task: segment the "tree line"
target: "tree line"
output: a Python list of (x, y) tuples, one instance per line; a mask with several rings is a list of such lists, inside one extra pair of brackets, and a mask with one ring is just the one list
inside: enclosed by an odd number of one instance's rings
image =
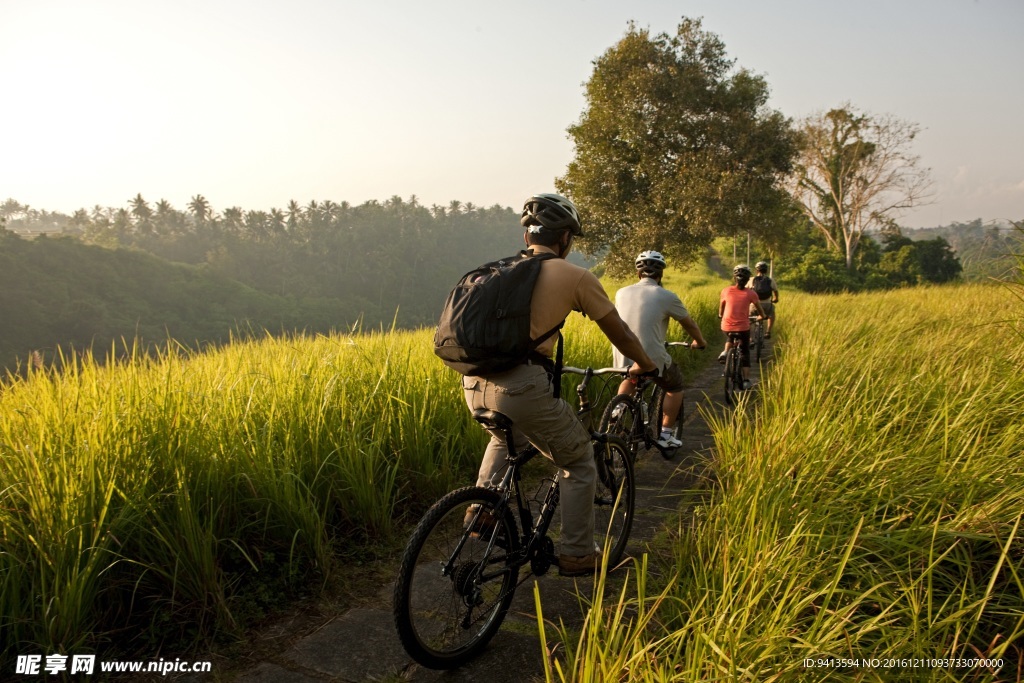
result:
[[(313, 201), (301, 207), (293, 201), (286, 210), (248, 211), (233, 207), (218, 212), (199, 194), (182, 211), (162, 200), (154, 205), (138, 195), (125, 208), (81, 210), (70, 216), (32, 210), (10, 199), (1, 206), (8, 227), (0, 244), (0, 312), (5, 322), (0, 332), (0, 360), (6, 367), (32, 349), (51, 348), (58, 344), (107, 349), (112, 341), (142, 334), (147, 341), (163, 342), (169, 337), (185, 343), (223, 341), (238, 329), (275, 332), (297, 330), (315, 332), (396, 325), (406, 327), (434, 324), (448, 290), (463, 273), (483, 262), (516, 252), (523, 244), (517, 211), (497, 206), (486, 208), (454, 202), (445, 207), (422, 207), (415, 198), (353, 204)], [(64, 230), (64, 238), (20, 239), (13, 233), (56, 227)]]

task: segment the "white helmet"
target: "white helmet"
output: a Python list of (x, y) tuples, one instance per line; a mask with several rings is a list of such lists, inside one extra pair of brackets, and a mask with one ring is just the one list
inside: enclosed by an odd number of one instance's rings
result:
[(663, 256), (660, 252), (652, 250), (647, 250), (642, 252), (636, 257), (635, 264), (637, 270), (642, 272), (647, 275), (656, 275), (661, 273), (666, 267), (666, 262)]

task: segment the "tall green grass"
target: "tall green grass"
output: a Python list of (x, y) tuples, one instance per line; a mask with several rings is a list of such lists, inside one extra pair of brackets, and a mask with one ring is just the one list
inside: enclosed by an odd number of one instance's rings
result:
[[(678, 539), (663, 570), (673, 578), (663, 595), (657, 586), (627, 596), (592, 618), (582, 641), (569, 641), (569, 665), (561, 680), (843, 680), (1017, 680), (1024, 629), (1022, 513), (1024, 509), (1024, 384), (1020, 380), (1024, 346), (1004, 321), (1009, 306), (1018, 318), (1022, 311), (1005, 289), (994, 286), (952, 286), (860, 295), (810, 297), (790, 294), (780, 309), (775, 363), (763, 380), (758, 404), (711, 419), (717, 448), (709, 467), (707, 499), (679, 521)], [(963, 658), (1003, 658), (1005, 668), (867, 668), (864, 659)], [(860, 668), (806, 668), (803, 660), (830, 657), (861, 660)], [(623, 614), (645, 615), (653, 627), (624, 629)], [(613, 667), (594, 668), (595, 657)], [(628, 677), (619, 664), (630, 661)]]
[[(467, 412), (458, 376), (432, 355), (431, 330), (237, 341), (226, 348), (199, 353), (173, 348), (154, 357), (135, 350), (125, 362), (104, 366), (86, 358), (67, 358), (62, 371), (35, 371), (0, 386), (0, 648), (4, 655), (29, 651), (76, 653), (115, 646), (145, 650), (163, 642), (203, 644), (211, 634), (243, 628), (247, 617), (293, 591), (316, 590), (345, 555), (388, 539), (447, 490), (472, 481), (486, 437)], [(566, 362), (579, 365), (609, 366), (611, 349), (594, 323), (572, 316), (567, 327)], [(711, 290), (686, 301), (707, 322), (714, 318)], [(567, 377), (567, 398), (575, 397)]]
[(137, 355), (129, 362), (103, 368), (87, 359), (69, 364), (63, 374), (40, 372), (4, 388), (0, 400), (0, 601), (5, 649), (25, 641), (51, 651), (98, 645), (99, 634), (119, 624), (159, 639), (165, 629), (193, 637), (236, 626), (231, 598), (246, 580), (296, 582), (329, 572), (334, 554), (356, 542), (387, 535), (402, 516), (421, 509), (470, 473), (483, 443), (482, 432), (468, 421), (456, 376), (433, 359), (427, 333), (381, 332), (348, 337), (272, 339), (237, 344), (209, 354), (166, 353), (156, 358)]

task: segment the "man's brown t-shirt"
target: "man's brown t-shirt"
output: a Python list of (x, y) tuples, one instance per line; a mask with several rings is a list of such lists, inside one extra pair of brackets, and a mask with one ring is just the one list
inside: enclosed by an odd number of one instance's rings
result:
[[(595, 275), (586, 269), (562, 259), (549, 259), (542, 262), (540, 271), (531, 300), (531, 336), (535, 339), (557, 326), (574, 310), (581, 311), (593, 320), (599, 320), (614, 310), (614, 306)], [(552, 335), (537, 348), (538, 352), (550, 357), (557, 341), (557, 335)], [(529, 249), (535, 253), (556, 253), (554, 249), (533, 244)]]

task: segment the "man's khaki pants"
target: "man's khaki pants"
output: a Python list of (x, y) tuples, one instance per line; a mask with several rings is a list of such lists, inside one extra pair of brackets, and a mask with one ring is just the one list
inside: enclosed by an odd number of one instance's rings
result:
[[(561, 469), (560, 504), (562, 521), (561, 552), (566, 555), (581, 556), (594, 552), (594, 498), (597, 473), (590, 436), (577, 417), (571, 406), (563, 400), (554, 398), (551, 379), (542, 365), (525, 364), (508, 371), (486, 377), (464, 377), (463, 386), (466, 400), (470, 410), (483, 408), (498, 411), (511, 419), (514, 425), (513, 438), (518, 450), (524, 447), (527, 439)], [(507, 449), (502, 434), (493, 434), (484, 454), (477, 482), (481, 486), (498, 483), (505, 468)]]

